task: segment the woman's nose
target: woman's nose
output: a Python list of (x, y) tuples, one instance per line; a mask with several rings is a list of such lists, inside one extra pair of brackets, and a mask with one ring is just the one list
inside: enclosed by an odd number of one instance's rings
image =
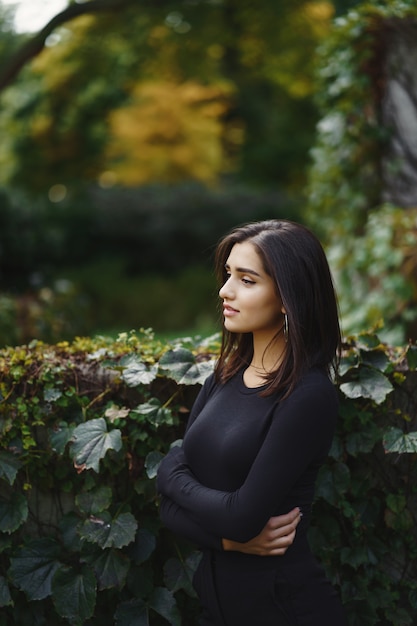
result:
[(219, 292), (219, 297), (223, 299), (232, 297), (232, 291), (230, 283), (230, 277), (229, 277), (220, 289)]

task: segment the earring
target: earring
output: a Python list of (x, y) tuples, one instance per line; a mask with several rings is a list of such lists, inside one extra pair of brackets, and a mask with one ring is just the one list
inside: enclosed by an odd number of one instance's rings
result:
[(288, 342), (289, 330), (288, 321), (288, 317), (286, 313), (284, 313), (284, 326), (283, 330), (285, 341), (286, 342)]

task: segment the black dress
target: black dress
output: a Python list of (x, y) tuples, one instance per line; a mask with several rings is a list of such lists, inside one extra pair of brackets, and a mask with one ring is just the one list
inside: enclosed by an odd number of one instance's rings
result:
[[(161, 519), (169, 528), (195, 542), (203, 549), (203, 556), (193, 581), (203, 609), (201, 626), (346, 626), (346, 620), (339, 599), (310, 550), (306, 536), (314, 493), (314, 486), (318, 471), (329, 450), (334, 431), (338, 409), (335, 389), (325, 373), (315, 368), (307, 373), (289, 397), (281, 401), (277, 395), (260, 397), (260, 388), (253, 389), (245, 387), (242, 371), (224, 385), (215, 383), (213, 375), (206, 381), (194, 405), (181, 448), (173, 448), (162, 462), (158, 474), (158, 489), (161, 494)], [(222, 550), (221, 537), (244, 542), (259, 534), (271, 516), (286, 513), (297, 505), (303, 510), (303, 518), (298, 526), (295, 540), (284, 556), (263, 557)]]

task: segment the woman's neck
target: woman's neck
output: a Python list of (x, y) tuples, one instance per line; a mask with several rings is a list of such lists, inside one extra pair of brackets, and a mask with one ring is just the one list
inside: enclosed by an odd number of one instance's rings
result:
[(253, 340), (253, 356), (249, 367), (260, 375), (265, 375), (277, 369), (282, 362), (284, 358), (286, 347), (285, 338), (281, 334), (272, 340), (270, 336), (266, 337), (264, 336), (254, 335)]

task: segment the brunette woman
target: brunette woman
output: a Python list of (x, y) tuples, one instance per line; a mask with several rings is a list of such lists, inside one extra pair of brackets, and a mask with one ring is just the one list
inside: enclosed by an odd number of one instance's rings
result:
[[(331, 378), (336, 366), (341, 343), (336, 298), (326, 257), (318, 239), (305, 226), (284, 220), (270, 220), (237, 227), (217, 247), (216, 264), (222, 285), (219, 294), (223, 304), (224, 323), (222, 349), (214, 374), (207, 379), (193, 407), (182, 446), (172, 448), (161, 464), (158, 475), (158, 489), (161, 495), (161, 518), (168, 527), (196, 542), (203, 548), (203, 556), (193, 581), (202, 606), (201, 626), (346, 626), (346, 620), (338, 597), (310, 550), (307, 535), (317, 473), (329, 451), (338, 413), (337, 396)], [(294, 534), (300, 508), (304, 514)]]

